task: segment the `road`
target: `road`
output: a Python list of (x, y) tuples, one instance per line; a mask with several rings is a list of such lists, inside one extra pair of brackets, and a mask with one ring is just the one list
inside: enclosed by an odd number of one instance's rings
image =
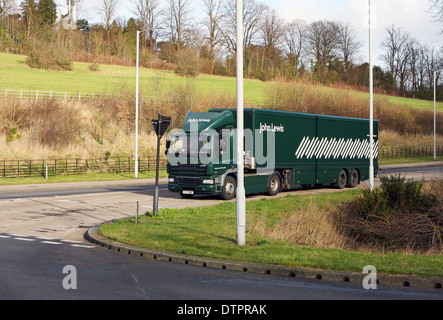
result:
[[(110, 220), (133, 216), (135, 212), (135, 202), (140, 201), (141, 210), (152, 210), (153, 185), (143, 185), (144, 181), (140, 181), (137, 185), (113, 183), (92, 186), (79, 184), (52, 186), (0, 187), (0, 299), (105, 299), (224, 300), (250, 299), (255, 300), (342, 299), (443, 299), (443, 292), (439, 290), (420, 290), (409, 288), (379, 288), (375, 290), (364, 290), (360, 285), (262, 275), (215, 269), (145, 259), (121, 254), (94, 246), (84, 240), (83, 234), (90, 227)], [(168, 192), (163, 179), (160, 188), (160, 207), (179, 207), (209, 205), (222, 202), (215, 197), (205, 197), (189, 200)], [(62, 284), (65, 276), (62, 269), (68, 265), (76, 267), (78, 282), (77, 289), (65, 290)], [(417, 168), (405, 174), (416, 179), (435, 177), (440, 179), (443, 167), (439, 166), (430, 170)], [(334, 189), (324, 188), (315, 190), (293, 190), (279, 195), (327, 192), (340, 192)], [(259, 195), (247, 198), (254, 200), (267, 196)]]

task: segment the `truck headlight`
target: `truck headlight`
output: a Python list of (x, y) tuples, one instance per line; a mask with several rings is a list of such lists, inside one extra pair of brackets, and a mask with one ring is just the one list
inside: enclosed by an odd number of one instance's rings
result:
[(173, 183), (174, 182), (174, 178), (168, 178), (168, 183)]
[(204, 184), (214, 184), (214, 180), (212, 179), (205, 179), (201, 182)]

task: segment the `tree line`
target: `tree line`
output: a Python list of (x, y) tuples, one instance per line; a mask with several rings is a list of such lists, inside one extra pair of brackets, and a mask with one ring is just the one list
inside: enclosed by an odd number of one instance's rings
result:
[[(62, 21), (71, 17), (57, 15), (59, 8), (53, 0), (0, 0), (0, 50), (31, 55), (38, 66), (41, 51), (49, 55), (58, 52), (60, 56), (93, 63), (115, 63), (133, 65), (135, 61), (136, 39), (136, 30), (146, 30), (141, 40), (141, 64), (148, 67), (173, 69), (181, 75), (194, 76), (201, 72), (220, 75), (235, 75), (236, 43), (236, 0), (133, 0), (133, 17), (126, 19), (119, 15), (119, 9), (125, 5), (122, 0), (102, 0), (96, 11), (100, 18), (99, 22), (92, 23), (80, 16), (76, 19), (75, 28), (66, 28)], [(361, 63), (360, 52), (363, 43), (357, 38), (357, 31), (351, 24), (339, 21), (320, 20), (309, 23), (300, 19), (286, 22), (271, 8), (258, 0), (243, 0), (244, 76), (264, 80), (281, 79), (290, 80), (304, 78), (326, 84), (342, 82), (350, 85), (366, 87), (369, 81), (369, 63)], [(393, 25), (385, 29), (386, 38), (382, 45), (383, 53), (381, 58), (385, 65), (374, 67), (374, 87), (397, 94), (431, 99), (433, 90), (433, 72), (441, 69), (443, 65), (443, 48), (431, 48), (422, 44), (397, 26)], [(62, 66), (68, 65), (63, 59), (54, 58), (50, 64)], [(84, 1), (74, 0), (77, 7)], [(440, 82), (440, 71), (436, 79)]]

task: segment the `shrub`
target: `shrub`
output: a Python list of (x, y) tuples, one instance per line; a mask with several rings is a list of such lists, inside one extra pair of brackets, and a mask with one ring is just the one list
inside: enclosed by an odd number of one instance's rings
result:
[(95, 63), (91, 64), (88, 67), (89, 70), (93, 72), (98, 72), (100, 70), (99, 66), (100, 68), (99, 64)]
[(340, 226), (342, 232), (359, 246), (363, 245), (381, 250), (401, 250), (410, 249), (418, 251), (443, 250), (443, 199), (442, 195), (443, 183), (433, 182), (432, 190), (423, 191), (423, 183), (407, 180), (403, 177), (397, 176), (381, 176), (381, 187), (372, 191), (364, 190), (351, 202), (344, 206), (344, 214)]
[(196, 52), (186, 49), (182, 49), (177, 54), (177, 66), (175, 71), (178, 75), (188, 77), (197, 77), (199, 74), (199, 58)]
[(57, 70), (68, 71), (72, 71), (73, 69), (72, 59), (68, 51), (60, 47), (57, 47), (48, 43), (44, 41), (35, 41), (30, 45), (29, 49), (28, 56), (25, 62), (29, 67), (37, 69)]

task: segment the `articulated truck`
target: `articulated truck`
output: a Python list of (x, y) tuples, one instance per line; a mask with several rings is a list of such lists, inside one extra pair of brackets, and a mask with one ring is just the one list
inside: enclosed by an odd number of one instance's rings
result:
[[(273, 196), (284, 190), (300, 186), (307, 188), (312, 186), (331, 185), (340, 189), (346, 187), (354, 188), (362, 181), (369, 179), (370, 148), (369, 135), (369, 120), (353, 118), (289, 112), (253, 108), (244, 110), (244, 180), (246, 194), (266, 193)], [(166, 145), (168, 181), (168, 189), (172, 192), (176, 192), (186, 199), (199, 194), (218, 194), (222, 199), (229, 200), (235, 197), (237, 184), (236, 109), (213, 109), (208, 112), (189, 112), (185, 117), (182, 129), (170, 131)], [(374, 175), (378, 170), (378, 121), (374, 121), (373, 153)]]

